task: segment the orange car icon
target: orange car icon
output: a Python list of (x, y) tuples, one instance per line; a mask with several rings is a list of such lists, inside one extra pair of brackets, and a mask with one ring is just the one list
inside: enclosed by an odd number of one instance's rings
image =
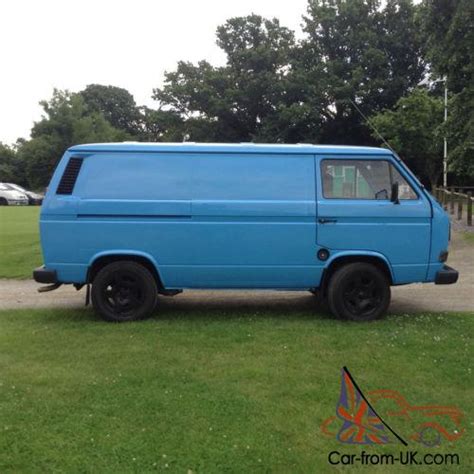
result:
[[(437, 405), (415, 406), (410, 405), (404, 397), (398, 391), (381, 389), (383, 390), (374, 390), (367, 393), (367, 398), (371, 405), (376, 409), (381, 402), (392, 401), (395, 405), (394, 409), (379, 414), (388, 423), (393, 421), (393, 425), (397, 425), (395, 418), (402, 418), (411, 421), (415, 424), (414, 432), (409, 435), (409, 439), (419, 442), (428, 447), (432, 447), (440, 445), (443, 440), (454, 441), (461, 437), (465, 431), (461, 424), (463, 417), (462, 411), (453, 406), (441, 406)], [(337, 433), (333, 430), (338, 419), (336, 416), (332, 416), (323, 421), (321, 428), (322, 432), (328, 436), (335, 437)], [(420, 424), (420, 417), (423, 421)]]

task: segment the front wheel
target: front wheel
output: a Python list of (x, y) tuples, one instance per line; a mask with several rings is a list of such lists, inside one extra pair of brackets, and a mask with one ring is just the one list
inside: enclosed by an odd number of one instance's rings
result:
[(357, 262), (348, 264), (338, 269), (334, 274), (329, 282), (328, 295), (328, 301), (331, 311), (337, 316), (346, 319), (357, 321), (370, 321), (378, 319), (384, 315), (388, 308), (391, 294), (390, 289), (390, 284), (384, 272), (372, 264), (361, 262)]
[(141, 320), (151, 315), (156, 305), (157, 299), (157, 287), (155, 279), (149, 270), (139, 263), (128, 261), (119, 261), (107, 265), (98, 272), (92, 284), (91, 298), (94, 308), (103, 319), (110, 322), (121, 322)]

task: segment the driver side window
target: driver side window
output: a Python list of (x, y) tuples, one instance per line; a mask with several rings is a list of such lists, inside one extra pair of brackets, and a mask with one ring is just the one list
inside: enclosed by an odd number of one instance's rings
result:
[(328, 199), (353, 199), (376, 200), (389, 200), (391, 192), (392, 182), (398, 181), (400, 189), (404, 191), (400, 196), (401, 199), (417, 199), (417, 195), (406, 181), (388, 161), (380, 160), (323, 160), (321, 164), (321, 169), (323, 196)]

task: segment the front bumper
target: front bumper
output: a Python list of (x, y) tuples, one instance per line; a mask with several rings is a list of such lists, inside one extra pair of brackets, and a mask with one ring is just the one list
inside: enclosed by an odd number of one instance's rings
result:
[(459, 274), (456, 270), (446, 265), (444, 265), (442, 269), (437, 272), (435, 278), (435, 284), (452, 284), (457, 282)]
[(33, 272), (33, 277), (36, 282), (41, 283), (58, 283), (57, 277), (56, 270), (47, 269), (44, 265), (40, 267), (37, 267)]

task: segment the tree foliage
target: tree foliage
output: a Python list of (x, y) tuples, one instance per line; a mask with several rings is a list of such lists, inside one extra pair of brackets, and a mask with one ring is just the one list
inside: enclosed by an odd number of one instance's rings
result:
[(374, 141), (364, 122), (350, 101), (355, 101), (366, 114), (391, 106), (421, 80), (425, 68), (421, 53), (421, 40), (415, 18), (415, 8), (409, 0), (391, 0), (383, 7), (379, 0), (310, 0), (304, 23), (305, 38), (299, 42), (295, 41), (293, 32), (282, 26), (276, 19), (268, 20), (256, 15), (231, 19), (217, 29), (217, 44), (226, 54), (227, 62), (225, 67), (215, 67), (204, 60), (195, 65), (180, 61), (175, 71), (167, 73), (164, 87), (154, 90), (154, 97), (159, 103), (160, 108), (173, 111), (183, 118), (183, 134), (194, 140), (295, 142), (300, 141), (359, 144)]
[(142, 131), (142, 115), (135, 102), (133, 95), (125, 89), (109, 85), (91, 84), (79, 93), (83, 100), (84, 104), (90, 112), (95, 112), (99, 113), (115, 128), (123, 131), (132, 136), (139, 137)]
[(379, 0), (309, 0), (308, 14), (304, 18), (304, 31), (308, 34), (302, 45), (308, 59), (306, 68), (315, 71), (313, 81), (321, 76), (330, 104), (327, 114), (327, 118), (321, 139), (325, 142), (334, 143), (366, 144), (371, 142), (370, 131), (352, 103), (356, 103), (363, 113), (367, 115), (393, 106), (396, 102), (420, 81), (423, 76), (424, 64), (422, 57), (422, 44), (415, 18), (415, 8), (409, 0), (389, 0), (384, 8)]
[[(439, 131), (439, 125), (443, 119), (443, 103), (440, 98), (430, 94), (427, 89), (417, 88), (407, 96), (400, 99), (393, 109), (387, 110), (372, 117), (371, 121), (375, 127), (398, 153), (411, 169), (424, 181), (429, 182), (432, 187), (436, 184), (442, 172), (442, 153), (443, 141)], [(373, 131), (374, 138), (378, 135)]]
[(27, 181), (22, 161), (18, 157), (15, 148), (4, 144), (0, 142), (0, 182), (13, 182), (22, 185), (26, 185)]
[(449, 167), (452, 172), (465, 179), (474, 178), (474, 34), (474, 3), (470, 0), (425, 0), (422, 5), (422, 25), (428, 49), (427, 54), (431, 67), (433, 76), (446, 77), (450, 95), (448, 122), (445, 131), (448, 137)]
[(121, 141), (130, 137), (127, 133), (112, 126), (100, 112), (89, 110), (80, 94), (74, 94), (67, 92), (55, 90), (52, 98), (48, 101), (41, 101), (44, 113), (43, 118), (34, 124), (31, 133), (31, 139), (19, 144), (18, 153), (19, 158), (25, 165), (25, 172), (28, 183), (34, 188), (40, 188), (46, 186), (58, 161), (66, 149), (74, 144), (81, 143), (108, 142)]
[(198, 141), (222, 141), (226, 142), (259, 140), (271, 130), (276, 134), (282, 134), (274, 141), (284, 141), (291, 128), (291, 123), (282, 124), (282, 111), (294, 104), (291, 98), (287, 96), (289, 63), (294, 42), (293, 32), (281, 26), (278, 20), (266, 20), (256, 14), (250, 16), (230, 19), (222, 26), (217, 29), (217, 43), (227, 55), (227, 64), (222, 67), (215, 67), (204, 60), (195, 65), (185, 62), (179, 62), (176, 70), (165, 75), (165, 85), (160, 89), (154, 89), (154, 97), (158, 102), (161, 110), (169, 110), (183, 118), (182, 136)]

